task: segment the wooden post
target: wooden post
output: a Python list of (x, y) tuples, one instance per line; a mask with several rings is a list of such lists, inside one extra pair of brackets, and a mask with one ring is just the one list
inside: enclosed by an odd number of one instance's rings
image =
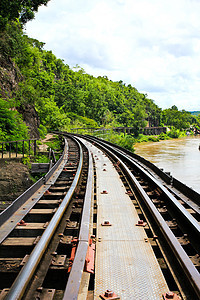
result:
[(29, 157), (30, 155), (30, 139), (29, 141)]
[(24, 139), (23, 141), (23, 158), (24, 156)]
[(48, 158), (50, 161), (52, 149), (50, 147), (49, 152), (49, 156)]
[(36, 156), (36, 140), (34, 140), (34, 156)]
[(11, 158), (11, 143), (9, 143), (9, 158)]
[(56, 163), (56, 159), (55, 154), (53, 149), (52, 152), (53, 162)]
[(34, 156), (36, 156), (36, 140), (34, 140)]

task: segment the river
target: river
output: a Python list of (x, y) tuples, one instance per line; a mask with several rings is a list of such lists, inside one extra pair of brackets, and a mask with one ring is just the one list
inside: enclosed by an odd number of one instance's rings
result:
[(143, 157), (153, 163), (159, 168), (163, 168), (165, 172), (170, 172), (172, 176), (184, 183), (188, 186), (192, 188), (200, 194), (200, 153), (199, 149), (200, 141), (200, 136), (189, 136), (183, 138), (170, 140), (166, 140), (158, 142), (139, 143), (134, 146), (135, 150), (135, 153)]

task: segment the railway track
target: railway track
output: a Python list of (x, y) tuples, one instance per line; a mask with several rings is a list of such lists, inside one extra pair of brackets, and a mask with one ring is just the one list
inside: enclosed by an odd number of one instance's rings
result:
[[(0, 299), (93, 299), (95, 282), (95, 245), (98, 241), (97, 230), (98, 200), (96, 194), (96, 177), (95, 162), (98, 158), (91, 151), (92, 147), (97, 147), (109, 157), (118, 173), (129, 197), (139, 216), (138, 226), (143, 227), (147, 235), (146, 243), (150, 243), (170, 290), (174, 292), (173, 298), (170, 294), (162, 295), (163, 299), (200, 299), (200, 247), (199, 204), (198, 199), (192, 199), (175, 190), (170, 180), (166, 183), (158, 174), (142, 161), (138, 161), (132, 154), (118, 147), (91, 137), (65, 135), (65, 149), (61, 158), (51, 173), (41, 180), (40, 184), (1, 214), (0, 255), (0, 262), (1, 290)], [(104, 299), (109, 299), (106, 295)]]
[[(1, 299), (63, 299), (64, 293), (68, 288), (67, 283), (74, 259), (75, 250), (80, 251), (83, 247), (86, 252), (89, 244), (90, 222), (90, 209), (92, 198), (92, 177), (93, 168), (91, 156), (83, 146), (78, 142), (71, 139), (66, 140), (65, 150), (59, 166), (54, 171), (49, 178), (43, 178), (42, 181), (46, 180), (45, 184), (40, 186), (38, 190), (33, 190), (32, 195), (28, 194), (23, 201), (23, 205), (14, 203), (10, 213), (5, 210), (1, 217), (2, 222), (1, 231), (0, 261), (1, 283)], [(80, 252), (84, 255), (83, 250)]]
[(105, 151), (114, 161), (118, 168), (120, 173), (121, 171), (127, 183), (127, 193), (129, 193), (133, 203), (136, 207), (141, 218), (141, 226), (147, 224), (147, 232), (149, 236), (153, 241), (152, 245), (156, 243), (158, 245), (165, 261), (183, 298), (187, 299), (200, 298), (200, 276), (199, 272), (200, 268), (200, 225), (199, 221), (200, 219), (198, 201), (197, 199), (189, 199), (183, 196), (181, 199), (180, 193), (178, 194), (168, 186), (161, 184), (160, 182), (145, 165), (141, 166), (132, 155), (128, 152), (99, 139), (89, 137), (86, 138)]

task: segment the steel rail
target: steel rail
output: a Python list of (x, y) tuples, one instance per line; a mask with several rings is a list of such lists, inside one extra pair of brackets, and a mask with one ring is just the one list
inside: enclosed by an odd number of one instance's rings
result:
[[(106, 152), (112, 157), (120, 162), (120, 165), (128, 175), (131, 181), (134, 185), (137, 191), (140, 195), (143, 200), (151, 213), (158, 227), (162, 233), (171, 249), (175, 256), (178, 262), (185, 274), (191, 286), (200, 300), (200, 275), (199, 273), (186, 253), (170, 229), (161, 215), (158, 211), (153, 203), (135, 177), (123, 161), (114, 153), (115, 151), (111, 146), (112, 150), (108, 150), (108, 145), (102, 145), (105, 143), (95, 141), (96, 146), (97, 145)], [(124, 159), (128, 157), (123, 156)], [(91, 140), (94, 141), (94, 139)]]
[[(34, 197), (35, 201), (33, 198), (30, 204), (26, 210), (22, 210), (19, 215), (18, 213), (14, 219), (13, 216), (21, 206), (25, 204), (40, 188), (44, 187), (44, 189), (48, 189), (50, 184), (52, 184), (58, 177), (62, 170), (62, 165), (66, 163), (68, 159), (67, 157), (68, 151), (68, 144), (66, 138), (65, 140), (65, 144), (63, 152), (60, 158), (57, 162), (45, 176), (41, 178), (33, 185), (20, 196), (9, 206), (0, 214), (0, 242), (1, 244), (8, 235), (15, 227), (17, 223), (21, 221), (21, 220), (32, 208), (39, 200), (41, 196), (41, 195), (38, 197)], [(56, 173), (57, 171), (57, 175), (52, 175)], [(9, 220), (12, 219), (11, 221)]]
[[(121, 147), (122, 146), (115, 145), (107, 141), (103, 142), (113, 147), (119, 151), (120, 153), (128, 155), (129, 158), (139, 166), (141, 166), (142, 170), (147, 170), (145, 171), (153, 177), (151, 178), (157, 178), (153, 175), (152, 174), (152, 170), (160, 179), (157, 180), (158, 183), (161, 179), (167, 184), (165, 185), (164, 186), (161, 182), (161, 186), (166, 188), (166, 190), (174, 196), (176, 200), (176, 203), (178, 203), (177, 200), (179, 198), (181, 200), (187, 205), (194, 211), (198, 214), (200, 214), (200, 194), (180, 182), (179, 181), (168, 174), (164, 172), (153, 164), (142, 157), (133, 153), (128, 150)], [(188, 198), (189, 199), (186, 199), (177, 194), (173, 189), (172, 191), (172, 186)], [(102, 140), (96, 139), (101, 142)], [(184, 191), (182, 189), (183, 187)]]
[(10, 300), (14, 300), (21, 299), (25, 291), (27, 286), (31, 279), (44, 253), (57, 227), (69, 203), (78, 184), (80, 176), (82, 171), (83, 163), (83, 155), (82, 148), (79, 142), (77, 141), (79, 148), (80, 154), (79, 163), (75, 177), (70, 188), (59, 207), (42, 236), (30, 255), (29, 259), (20, 272), (10, 289), (5, 299)]
[[(144, 165), (152, 170), (164, 181), (168, 184), (171, 184), (171, 180), (173, 180), (173, 186), (183, 194), (190, 199), (195, 203), (200, 206), (200, 194), (179, 181), (175, 178), (164, 172), (162, 170), (152, 163), (144, 158), (126, 149), (125, 149), (118, 145), (114, 145), (113, 143), (107, 141), (103, 141), (106, 145), (109, 145), (121, 151), (127, 155), (128, 155), (133, 159), (140, 162)], [(95, 141), (99, 141), (101, 144), (102, 140), (96, 137), (86, 136), (87, 137), (92, 138), (94, 142)]]
[[(91, 154), (87, 147), (89, 157), (88, 176), (87, 180), (86, 191), (84, 199), (84, 203), (82, 215), (81, 224), (78, 240), (78, 246), (76, 252), (75, 258), (71, 269), (66, 288), (64, 294), (63, 300), (74, 300), (78, 298), (79, 289), (80, 289), (81, 280), (85, 263), (86, 256), (89, 243), (88, 241), (89, 237), (90, 229), (90, 224), (91, 212), (93, 192), (93, 162)], [(79, 140), (82, 141), (82, 139)]]
[(107, 147), (119, 155), (129, 163), (131, 163), (147, 177), (154, 184), (165, 194), (170, 201), (176, 211), (178, 211), (186, 222), (188, 226), (194, 230), (195, 230), (196, 237), (200, 238), (200, 225), (196, 219), (183, 207), (180, 203), (159, 181), (143, 168), (138, 164), (133, 159), (128, 157), (120, 150), (119, 150), (113, 146), (109, 145), (102, 141), (99, 143)]
[[(185, 209), (169, 190), (165, 187), (154, 177), (141, 166), (136, 162), (132, 159), (127, 157), (125, 158), (129, 161), (139, 170), (152, 182), (166, 195), (169, 200), (170, 198), (171, 203), (177, 211), (178, 210), (182, 215), (182, 216), (188, 224), (189, 226), (193, 226), (192, 227), (199, 236), (200, 238), (200, 225), (196, 219)], [(123, 155), (125, 154), (121, 153), (122, 156), (125, 156)], [(119, 153), (118, 150), (117, 153)]]

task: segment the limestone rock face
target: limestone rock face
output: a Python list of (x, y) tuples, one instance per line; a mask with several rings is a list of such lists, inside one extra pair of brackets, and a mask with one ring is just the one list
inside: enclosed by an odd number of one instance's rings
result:
[[(16, 92), (19, 88), (18, 84), (23, 81), (23, 77), (20, 72), (20, 71), (15, 64), (9, 57), (4, 57), (1, 53), (0, 55), (0, 96), (8, 101), (9, 101), (9, 98), (14, 98), (16, 94)], [(15, 109), (22, 115), (23, 119), (28, 127), (29, 129), (30, 138), (39, 138), (39, 133), (38, 128), (40, 124), (40, 121), (37, 113), (35, 109), (34, 105), (28, 104), (24, 104), (23, 106), (16, 108), (12, 108)]]
[(2, 56), (2, 54), (0, 54), (0, 95), (4, 98), (12, 98), (15, 92), (18, 88), (18, 83), (23, 80), (23, 77), (19, 70), (16, 66), (15, 64), (10, 58)]
[(33, 105), (27, 104), (22, 107), (18, 108), (18, 112), (22, 115), (23, 119), (28, 127), (29, 129), (30, 138), (39, 138), (39, 133), (38, 128), (40, 124), (40, 121), (37, 113)]

